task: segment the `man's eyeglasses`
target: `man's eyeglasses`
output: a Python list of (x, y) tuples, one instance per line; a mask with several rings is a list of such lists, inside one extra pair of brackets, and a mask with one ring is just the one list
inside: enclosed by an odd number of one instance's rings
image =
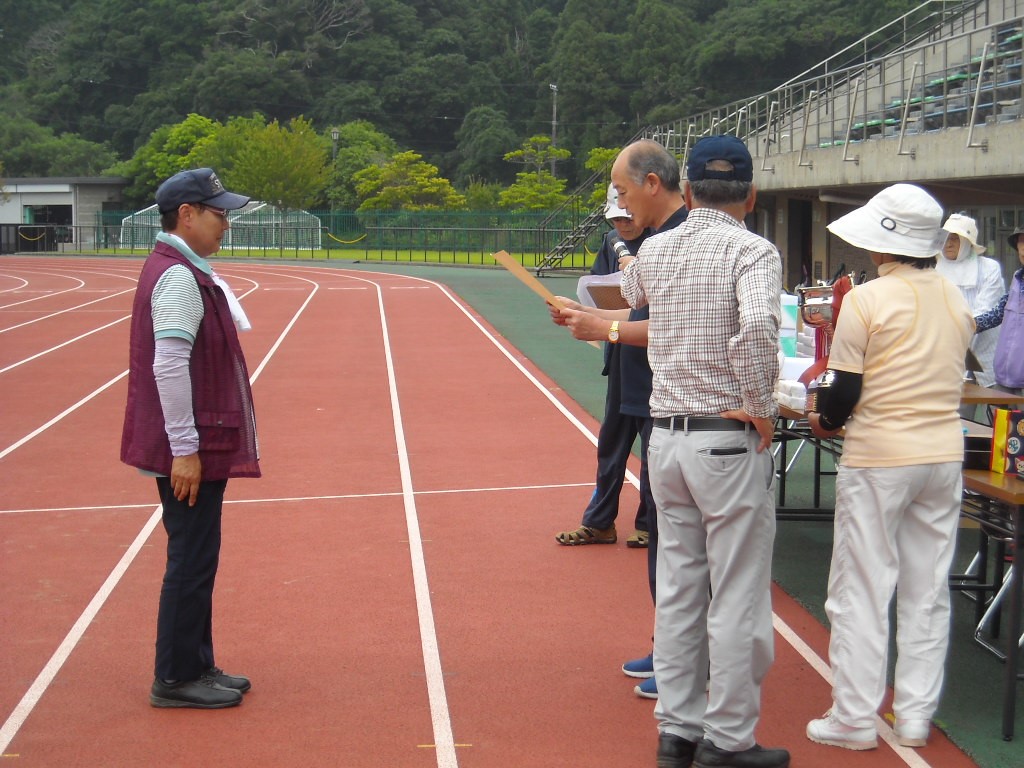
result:
[(228, 216), (229, 212), (226, 210), (213, 207), (202, 203), (197, 203), (198, 207), (202, 210), (208, 211), (219, 218), (226, 223), (228, 222)]

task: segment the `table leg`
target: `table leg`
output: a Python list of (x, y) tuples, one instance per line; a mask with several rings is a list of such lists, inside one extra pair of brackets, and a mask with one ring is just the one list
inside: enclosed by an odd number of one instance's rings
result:
[(1024, 505), (1017, 505), (1015, 512), (1013, 541), (1014, 547), (1010, 594), (1010, 625), (1005, 637), (1006, 645), (1006, 675), (1003, 711), (1003, 737), (1007, 742), (1013, 739), (1020, 650), (1019, 646), (1021, 631), (1022, 572), (1024, 572), (1024, 562), (1017, 561), (1024, 542), (1024, 531), (1021, 526), (1024, 521)]

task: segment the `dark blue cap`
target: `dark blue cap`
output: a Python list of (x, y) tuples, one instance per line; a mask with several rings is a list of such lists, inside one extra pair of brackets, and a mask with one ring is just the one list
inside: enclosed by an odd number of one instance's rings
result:
[(180, 205), (200, 203), (227, 210), (235, 210), (243, 207), (249, 202), (250, 198), (227, 191), (214, 171), (210, 167), (181, 171), (163, 182), (157, 190), (155, 197), (160, 213), (164, 213), (176, 210)]
[[(715, 179), (720, 180), (750, 182), (753, 178), (752, 158), (745, 144), (735, 136), (728, 135), (707, 136), (696, 142), (691, 150), (687, 163), (687, 179), (691, 181), (710, 180)], [(732, 170), (712, 170), (707, 168), (707, 164), (713, 161), (725, 161), (733, 165)]]

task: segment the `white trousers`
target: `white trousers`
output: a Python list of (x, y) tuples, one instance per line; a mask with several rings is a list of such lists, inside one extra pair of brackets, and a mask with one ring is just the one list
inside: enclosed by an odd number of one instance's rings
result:
[(835, 531), (826, 612), (831, 623), (830, 660), (834, 679), (833, 712), (840, 722), (856, 728), (873, 728), (875, 716), (885, 694), (890, 602), (896, 590), (897, 646), (893, 710), (898, 719), (931, 719), (937, 706), (942, 686), (950, 627), (950, 596), (948, 576), (955, 547), (962, 488), (961, 463), (947, 463), (881, 468), (840, 467), (836, 483)]
[[(654, 712), (661, 730), (694, 741), (706, 736), (720, 749), (734, 751), (752, 748), (761, 705), (761, 683), (774, 658), (770, 589), (770, 569), (775, 530), (774, 469), (770, 452), (755, 453), (758, 436), (755, 430), (686, 432), (655, 428), (648, 449), (648, 467), (658, 515), (657, 588), (654, 651), (654, 669), (660, 695)], [(709, 669), (711, 682), (709, 693), (704, 693)], [(715, 455), (723, 450), (739, 453)]]

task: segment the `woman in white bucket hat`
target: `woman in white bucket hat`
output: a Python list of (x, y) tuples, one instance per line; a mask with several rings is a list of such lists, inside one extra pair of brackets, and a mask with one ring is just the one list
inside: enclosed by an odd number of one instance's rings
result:
[[(987, 247), (978, 243), (978, 228), (974, 219), (962, 213), (953, 213), (946, 221), (942, 228), (949, 234), (937, 265), (938, 272), (957, 285), (975, 316), (979, 315), (993, 308), (1005, 292), (1005, 284), (1000, 264), (993, 259), (982, 257)], [(994, 368), (994, 355), (999, 336), (999, 328), (976, 333), (970, 347), (983, 369), (975, 373), (975, 379), (979, 385), (990, 387), (995, 383)]]
[(885, 694), (890, 602), (896, 592), (897, 650), (893, 704), (896, 738), (902, 746), (920, 747), (926, 743), (942, 686), (950, 623), (948, 573), (954, 551), (960, 504), (963, 440), (958, 411), (966, 351), (974, 330), (973, 315), (958, 289), (934, 270), (944, 236), (941, 205), (919, 186), (896, 183), (827, 227), (834, 235), (868, 252), (880, 275), (846, 293), (828, 359), (833, 385), (818, 396), (818, 411), (807, 416), (816, 436), (834, 436), (845, 426), (843, 452), (836, 482), (834, 542), (825, 610), (831, 622), (829, 655), (833, 676), (832, 706), (822, 718), (807, 723), (807, 737), (814, 742), (856, 750), (876, 748), (878, 710)]

